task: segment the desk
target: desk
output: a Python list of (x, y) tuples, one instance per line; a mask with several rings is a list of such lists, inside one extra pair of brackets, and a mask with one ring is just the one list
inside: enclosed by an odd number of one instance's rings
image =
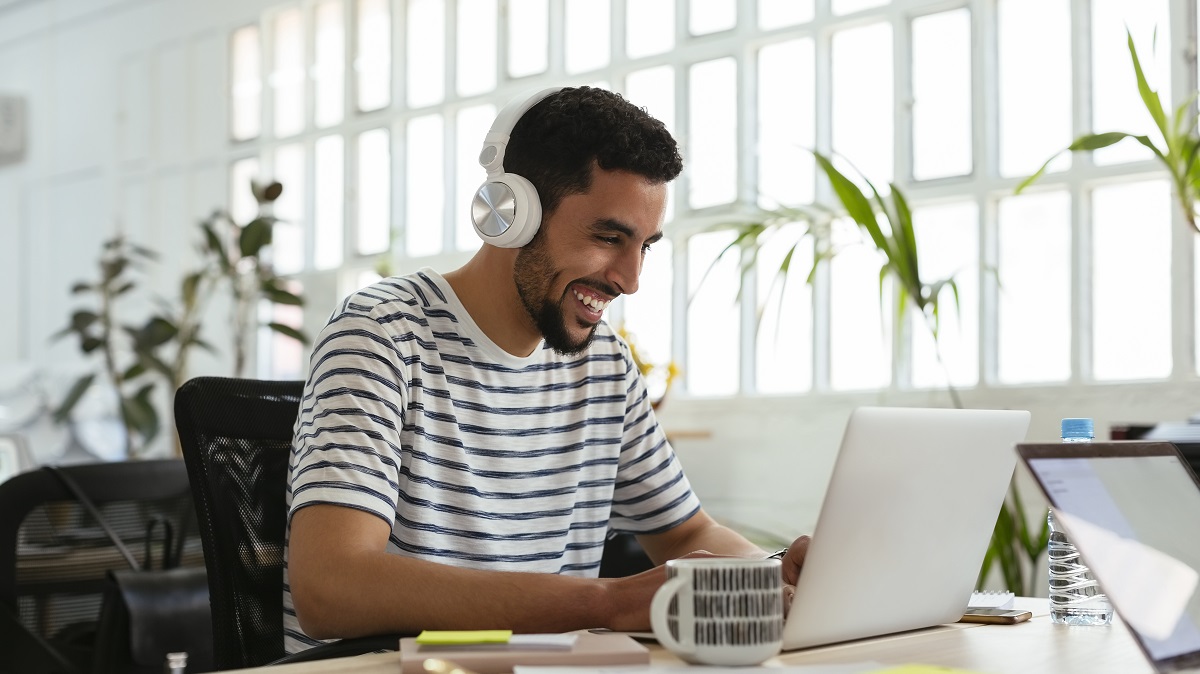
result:
[[(1143, 657), (1137, 645), (1124, 627), (1118, 624), (1105, 627), (1072, 627), (1050, 623), (1046, 599), (1018, 598), (1016, 608), (1033, 611), (1035, 618), (1025, 623), (1007, 626), (955, 624), (847, 643), (784, 653), (766, 662), (768, 666), (833, 664), (876, 661), (889, 666), (910, 663), (931, 664), (959, 668), (983, 674), (1153, 674), (1153, 670)], [(336, 672), (350, 674), (397, 674), (400, 670), (399, 653), (387, 653), (248, 670), (262, 674), (323, 674)], [(686, 666), (661, 647), (651, 646), (652, 664), (662, 666)]]

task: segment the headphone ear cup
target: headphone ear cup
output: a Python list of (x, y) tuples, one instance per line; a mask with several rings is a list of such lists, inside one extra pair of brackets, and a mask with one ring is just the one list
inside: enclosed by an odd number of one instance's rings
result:
[(541, 225), (541, 205), (536, 189), (528, 180), (518, 174), (504, 173), (484, 183), (477, 191), (472, 203), (471, 214), (475, 230), (482, 240), (494, 246), (504, 248), (519, 248), (531, 241)]

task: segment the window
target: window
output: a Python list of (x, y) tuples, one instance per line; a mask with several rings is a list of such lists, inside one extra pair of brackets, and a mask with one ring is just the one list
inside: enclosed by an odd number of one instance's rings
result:
[(313, 76), (314, 84), (314, 125), (323, 128), (340, 123), (344, 117), (345, 59), (345, 34), (343, 8), (341, 0), (323, 2), (315, 7), (315, 38)]
[[(1072, 139), (1070, 7), (1066, 0), (997, 0), (998, 27), (999, 169), (1003, 176), (1024, 176), (1032, 173), (1050, 156), (1068, 145)], [(1064, 155), (1052, 165), (1052, 170), (1064, 170), (1070, 165), (1071, 155)]]
[(442, 101), (444, 94), (445, 72), (445, 9), (444, 0), (410, 0), (408, 4), (407, 75), (407, 103), (410, 108), (420, 108), (436, 104)]
[(999, 296), (998, 309), (998, 378), (1003, 384), (1064, 381), (1071, 376), (1071, 239), (1071, 200), (1066, 192), (1049, 192), (1016, 197), (1006, 197), (999, 202), (998, 226), (999, 230), (998, 263)]
[[(519, 91), (565, 85), (611, 86), (661, 120), (679, 142), (685, 173), (669, 188), (664, 238), (647, 257), (638, 293), (612, 305), (609, 321), (632, 331), (649, 359), (680, 363), (684, 396), (822, 395), (830, 392), (933, 391), (946, 387), (1074, 387), (1111, 382), (1176, 380), (1198, 374), (1179, 354), (1200, 353), (1200, 274), (1178, 274), (1180, 260), (1200, 258), (1200, 243), (1184, 246), (1172, 186), (1145, 147), (1129, 140), (1093, 154), (1059, 155), (1036, 185), (1017, 197), (1011, 190), (1080, 133), (1118, 130), (1160, 136), (1143, 109), (1130, 64), (1125, 29), (1135, 40), (1150, 86), (1174, 106), (1188, 65), (1179, 42), (1196, 31), (1170, 25), (1185, 13), (1169, 1), (996, 0), (984, 3), (870, 0), (386, 0), (295, 0), (266, 9), (259, 24), (236, 27), (229, 35), (228, 177), (233, 217), (244, 223), (258, 212), (247, 181), (277, 179), (285, 185), (269, 255), (277, 270), (321, 296), (366, 284), (382, 269), (450, 268), (479, 246), (467, 209), (484, 175), (476, 157), (497, 110)], [(910, 205), (924, 284), (954, 278), (958, 293), (943, 285), (935, 341), (928, 315), (896, 314), (898, 290), (879, 274), (884, 259), (840, 208), (812, 153), (833, 154), (835, 164), (865, 188), (867, 180), (887, 198), (895, 185)], [(716, 227), (779, 205), (794, 209), (755, 241)], [(1197, 297), (1192, 316), (1176, 316), (1186, 291)]]
[(694, 36), (698, 36), (731, 29), (736, 25), (737, 7), (735, 0), (689, 0), (689, 33)]
[(689, 114), (690, 124), (685, 143), (685, 148), (690, 164), (687, 168), (689, 181), (689, 204), (696, 209), (733, 202), (737, 196), (738, 160), (737, 146), (736, 63), (731, 57), (694, 64), (689, 70)]
[(390, 214), (391, 166), (390, 136), (387, 129), (373, 129), (359, 134), (357, 142), (357, 200), (356, 204), (357, 226), (356, 230), (357, 242), (356, 250), (361, 255), (373, 255), (387, 252), (391, 244), (391, 219)]
[(508, 0), (508, 46), (507, 73), (512, 78), (520, 78), (538, 74), (544, 72), (548, 66), (549, 32), (549, 13), (548, 0)]
[(832, 44), (833, 71), (832, 76), (832, 149), (852, 163), (865, 176), (884, 192), (893, 175), (894, 133), (892, 63), (892, 27), (884, 22), (862, 27), (847, 29), (834, 34)]
[(304, 16), (298, 8), (280, 11), (273, 24), (274, 32), (273, 67), (271, 77), (274, 116), (272, 129), (275, 137), (286, 137), (294, 135), (303, 130), (305, 123), (305, 80), (305, 37)]
[(565, 0), (565, 64), (568, 75), (592, 71), (604, 67), (609, 63), (610, 51), (610, 0)]
[(458, 20), (457, 43), (457, 92), (459, 96), (466, 97), (485, 93), (495, 88), (497, 71), (496, 57), (497, 49), (497, 0), (458, 0), (457, 16)]
[[(369, 111), (386, 107), (391, 101), (391, 16), (388, 0), (357, 0), (357, 38), (354, 65), (356, 80), (356, 103), (359, 111)], [(437, 54), (432, 54), (432, 62), (437, 63)]]
[(316, 171), (314, 218), (314, 268), (319, 269), (333, 269), (342, 265), (344, 241), (344, 144), (341, 135), (320, 137), (316, 142), (314, 164)]
[(966, 8), (920, 17), (912, 21), (913, 135), (912, 173), (915, 181), (967, 174), (972, 170), (971, 46), (970, 13)]
[(415, 257), (437, 254), (443, 250), (444, 193), (443, 164), (443, 117), (436, 114), (410, 119), (407, 130), (406, 213), (404, 230), (408, 256)]
[(1166, 378), (1171, 372), (1171, 291), (1170, 266), (1172, 202), (1169, 183), (1162, 180), (1099, 187), (1092, 194), (1093, 229), (1092, 236), (1093, 374), (1097, 380)]
[(626, 29), (625, 34), (627, 55), (634, 59), (670, 51), (675, 43), (675, 0), (641, 0), (640, 2), (628, 3), (626, 7)]
[(259, 31), (257, 26), (247, 26), (235, 31), (231, 39), (231, 55), (230, 59), (232, 64), (230, 98), (231, 102), (230, 131), (232, 139), (236, 141), (252, 139), (259, 135), (261, 128), (261, 60)]
[(688, 392), (702, 396), (732, 395), (738, 391), (740, 366), (740, 307), (737, 299), (740, 282), (738, 274), (739, 251), (735, 248), (721, 255), (734, 240), (732, 233), (716, 232), (695, 235), (688, 240), (688, 322), (687, 327), (688, 347), (684, 370)]
[(283, 186), (283, 191), (274, 205), (274, 214), (278, 219), (273, 229), (271, 252), (275, 271), (280, 274), (290, 274), (302, 271), (305, 267), (305, 217), (306, 207), (304, 200), (307, 193), (306, 180), (306, 149), (299, 143), (279, 146), (274, 153), (273, 162), (274, 176)]

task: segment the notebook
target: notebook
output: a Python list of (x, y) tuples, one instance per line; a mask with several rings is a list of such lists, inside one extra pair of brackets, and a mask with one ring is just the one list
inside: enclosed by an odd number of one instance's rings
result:
[(970, 598), (1015, 466), (1014, 444), (1023, 439), (1031, 416), (1025, 411), (887, 408), (859, 408), (850, 416), (785, 626), (785, 651), (960, 621)]
[(477, 649), (469, 645), (459, 648), (440, 646), (435, 648), (421, 647), (415, 638), (400, 639), (401, 674), (425, 674), (423, 664), (426, 658), (437, 658), (450, 661), (461, 667), (479, 674), (506, 674), (518, 665), (551, 666), (590, 666), (647, 665), (651, 659), (648, 649), (628, 636), (612, 633), (600, 634), (581, 632), (570, 649), (531, 648), (527, 649)]
[(1197, 590), (1200, 548), (1200, 483), (1174, 444), (1159, 442), (1093, 442), (1065, 444), (1021, 444), (1016, 450), (1056, 511), (1056, 522), (1061, 523), (1151, 665), (1159, 672), (1200, 672), (1200, 594)]
[(1007, 591), (977, 591), (972, 593), (968, 604), (968, 608), (982, 608), (1009, 609), (1013, 608), (1015, 597), (1014, 593)]

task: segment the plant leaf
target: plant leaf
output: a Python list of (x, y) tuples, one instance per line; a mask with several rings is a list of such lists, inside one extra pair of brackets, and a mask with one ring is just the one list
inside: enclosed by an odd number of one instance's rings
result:
[(210, 221), (202, 221), (201, 226), (207, 246), (208, 252), (216, 258), (219, 267), (224, 273), (228, 274), (232, 269), (232, 264), (229, 259), (225, 248)]
[(98, 338), (85, 335), (81, 335), (81, 349), (86, 353), (90, 353), (103, 346), (104, 341)]
[(866, 197), (856, 184), (847, 178), (833, 166), (832, 162), (822, 154), (814, 152), (814, 157), (830, 181), (836, 195), (852, 219), (861, 226), (866, 229), (878, 248), (882, 251), (886, 250), (888, 246), (879, 227), (874, 210)]
[(95, 312), (87, 310), (78, 310), (73, 313), (68, 330), (74, 331), (82, 334), (100, 318)]
[(93, 373), (84, 376), (77, 380), (72, 386), (63, 400), (53, 413), (53, 420), (58, 423), (65, 423), (69, 418), (70, 413), (90, 387), (97, 376)]
[(93, 290), (94, 286), (88, 283), (84, 282), (77, 282), (71, 287), (70, 294), (79, 294)]
[(162, 345), (175, 338), (179, 332), (178, 327), (171, 321), (158, 315), (150, 319), (142, 329), (141, 332), (145, 340), (145, 344), (152, 347), (157, 347)]
[[(1052, 155), (1036, 172), (1025, 179), (1015, 188), (1014, 194), (1019, 194), (1027, 187), (1035, 182), (1044, 174), (1048, 167), (1058, 156), (1068, 151), (1091, 151), (1112, 145), (1127, 137), (1137, 137), (1132, 134), (1121, 132), (1108, 132), (1097, 134), (1086, 134), (1079, 137), (1065, 149)], [(1154, 148), (1155, 153), (1161, 155), (1157, 148)]]
[(297, 340), (303, 344), (307, 344), (308, 340), (305, 334), (299, 330), (290, 326), (274, 322), (270, 322), (266, 326), (274, 331)]
[(293, 306), (303, 306), (304, 302), (302, 297), (282, 288), (278, 287), (270, 282), (265, 282), (260, 285), (261, 292), (266, 299), (274, 303)]
[(239, 246), (242, 257), (248, 257), (257, 258), (263, 247), (270, 244), (272, 239), (272, 224), (270, 219), (260, 217), (253, 220), (242, 228), (239, 237)]
[(144, 363), (140, 361), (135, 363), (125, 370), (121, 377), (125, 381), (129, 381), (135, 379), (143, 374), (147, 371)]
[(190, 307), (195, 305), (199, 287), (204, 275), (204, 272), (195, 272), (184, 277), (181, 286), (182, 295), (185, 306)]
[(1169, 149), (1171, 145), (1171, 136), (1160, 97), (1157, 92), (1149, 87), (1131, 34), (1127, 28), (1127, 42), (1136, 76), (1139, 93), (1147, 110), (1166, 141)]
[(897, 221), (892, 223), (893, 235), (897, 243), (897, 252), (903, 255), (907, 260), (908, 274), (905, 284), (918, 301), (918, 307), (923, 309), (923, 305), (920, 301), (920, 276), (918, 262), (918, 253), (912, 215), (906, 199), (895, 184), (890, 184), (891, 196), (896, 209)]
[(112, 259), (103, 261), (101, 264), (103, 275), (103, 282), (107, 283), (121, 275), (128, 266), (129, 262), (128, 258), (121, 256)]
[(133, 397), (121, 400), (122, 415), (128, 429), (135, 431), (143, 439), (143, 445), (148, 443), (156, 436), (159, 429), (158, 414), (149, 398), (155, 384), (151, 383), (142, 387)]

